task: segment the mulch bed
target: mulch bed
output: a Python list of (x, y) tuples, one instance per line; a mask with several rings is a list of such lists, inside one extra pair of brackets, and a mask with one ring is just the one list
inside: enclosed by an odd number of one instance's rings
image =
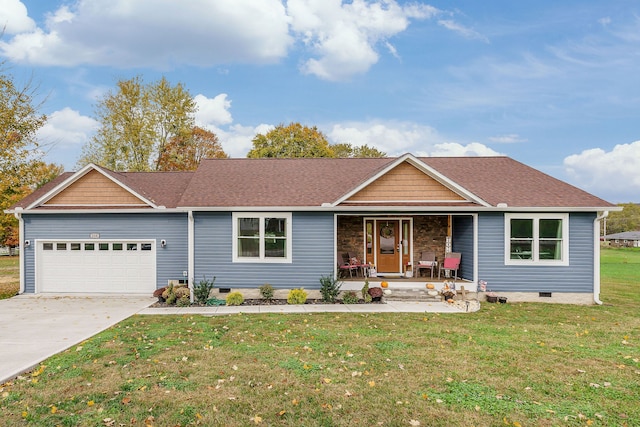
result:
[[(261, 306), (284, 305), (288, 304), (286, 299), (274, 299), (270, 300), (258, 299), (245, 299), (241, 306)], [(169, 305), (164, 302), (158, 301), (149, 307), (156, 308), (176, 307), (175, 303), (174, 305)], [(324, 304), (329, 304), (324, 302), (320, 299), (307, 299), (305, 305)], [(215, 307), (215, 305), (208, 306), (207, 304), (193, 303), (190, 307)], [(369, 304), (384, 304), (384, 301), (380, 300), (381, 301), (373, 301)], [(360, 299), (357, 304), (365, 304), (364, 300)], [(337, 300), (334, 304), (342, 304), (342, 301)]]

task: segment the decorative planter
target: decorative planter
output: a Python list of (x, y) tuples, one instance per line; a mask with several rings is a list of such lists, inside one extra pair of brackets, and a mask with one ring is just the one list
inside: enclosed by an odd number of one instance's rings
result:
[(496, 296), (491, 296), (487, 295), (486, 297), (486, 301), (489, 303), (496, 303), (498, 299), (498, 297)]
[(506, 303), (507, 303), (507, 297), (498, 297), (498, 302), (503, 304)]

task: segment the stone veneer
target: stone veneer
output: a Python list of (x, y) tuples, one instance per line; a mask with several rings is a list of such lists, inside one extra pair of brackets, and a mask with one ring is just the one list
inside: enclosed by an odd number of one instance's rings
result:
[[(447, 234), (448, 217), (444, 215), (413, 215), (413, 261), (416, 262), (420, 259), (421, 252), (435, 252), (437, 258), (440, 262), (444, 259), (445, 247), (445, 242)], [(339, 215), (337, 219), (337, 249), (338, 261), (342, 261), (342, 254), (348, 252), (353, 254), (360, 259), (364, 259), (363, 249), (364, 247), (364, 216)], [(384, 217), (376, 217), (379, 219), (384, 219)]]

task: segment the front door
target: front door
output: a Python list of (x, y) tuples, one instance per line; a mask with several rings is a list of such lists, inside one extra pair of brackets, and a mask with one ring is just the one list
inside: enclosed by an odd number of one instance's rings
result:
[(378, 220), (376, 229), (377, 243), (377, 269), (379, 273), (401, 273), (400, 263), (399, 238), (399, 220)]

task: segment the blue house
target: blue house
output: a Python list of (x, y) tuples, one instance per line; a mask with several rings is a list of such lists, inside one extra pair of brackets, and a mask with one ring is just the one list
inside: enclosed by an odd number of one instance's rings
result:
[(471, 292), (479, 291), (479, 282), (513, 301), (542, 301), (599, 304), (599, 222), (616, 206), (507, 157), (440, 157), (420, 158), (408, 154), (395, 158), (347, 159), (204, 159), (196, 172), (116, 172), (91, 164), (74, 173), (65, 173), (9, 209), (19, 220), (22, 252), (20, 292), (150, 293), (172, 281), (185, 281), (191, 286), (203, 278), (216, 277), (216, 286), (241, 291), (254, 290), (267, 282), (277, 289), (318, 289), (320, 276), (341, 275), (344, 256), (366, 268), (346, 276), (346, 285), (358, 289), (367, 273), (370, 281), (384, 280), (393, 284), (444, 280), (436, 267), (434, 278), (418, 277), (421, 254), (433, 253), (440, 268), (447, 252), (461, 254), (457, 282)]

